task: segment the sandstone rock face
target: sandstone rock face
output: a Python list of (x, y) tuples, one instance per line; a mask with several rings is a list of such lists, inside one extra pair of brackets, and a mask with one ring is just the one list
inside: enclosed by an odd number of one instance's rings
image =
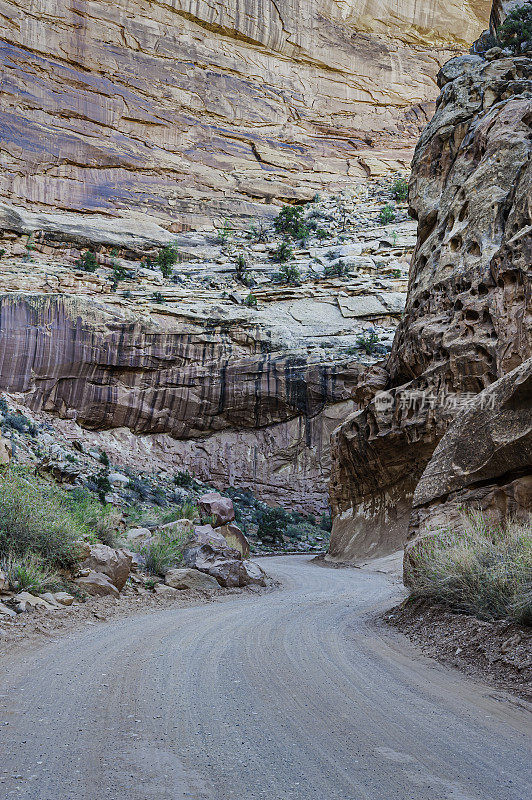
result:
[[(111, 428), (128, 429), (137, 435), (170, 434), (156, 446), (174, 463), (210, 480), (264, 488), (264, 497), (287, 503), (300, 502), (305, 497), (307, 511), (321, 512), (326, 504), (328, 436), (351, 403), (351, 389), (364, 369), (356, 362), (317, 361), (316, 357), (290, 350), (290, 330), (272, 327), (270, 319), (258, 320), (243, 308), (224, 318), (213, 309), (208, 318), (180, 311), (156, 315), (135, 315), (120, 306), (71, 296), (19, 296), (11, 294), (0, 297), (0, 388), (22, 393), (31, 408), (49, 411), (96, 430)], [(137, 436), (134, 447), (142, 449), (150, 443)]]
[(124, 587), (131, 570), (132, 557), (130, 553), (124, 550), (116, 550), (103, 544), (99, 543), (91, 546), (89, 555), (80, 565), (81, 569), (88, 569), (96, 573), (100, 573), (106, 575), (114, 586), (120, 591)]
[(415, 490), (409, 534), (411, 541), (405, 550), (405, 576), (408, 580), (410, 564), (410, 552), (419, 538), (439, 528), (451, 525), (460, 530), (463, 508), (478, 508), (496, 524), (509, 517), (526, 520), (532, 515), (532, 357), (477, 395), (469, 408), (461, 413), (440, 441)]
[[(532, 59), (503, 57), (490, 62), (473, 55), (451, 61), (440, 71), (441, 94), (435, 116), (422, 135), (415, 154), (410, 191), (410, 206), (419, 223), (418, 241), (411, 268), (406, 313), (400, 325), (386, 366), (387, 378), (366, 387), (367, 407), (349, 417), (334, 435), (332, 501), (335, 518), (330, 553), (332, 559), (349, 560), (371, 553), (390, 551), (404, 543), (409, 528), (414, 492), (443, 434), (475, 397), (501, 378), (501, 389), (487, 395), (496, 403), (484, 425), (504, 426), (506, 402), (511, 403), (503, 377), (516, 370), (532, 355), (531, 293), (532, 247), (532, 147), (529, 128), (532, 117)], [(504, 486), (515, 460), (519, 471), (531, 471), (521, 450), (521, 434), (517, 433), (505, 453), (511, 464), (493, 454), (489, 484)], [(429, 505), (442, 502), (439, 495), (427, 495), (427, 477), (417, 496), (411, 534), (419, 528), (422, 516), (432, 515)], [(457, 475), (451, 491), (474, 499), (482, 496), (467, 488), (477, 480), (474, 473)], [(529, 480), (520, 475), (511, 491), (522, 497)], [(476, 400), (470, 413), (475, 421)], [(520, 399), (525, 389), (515, 389)]]
[(152, 216), (177, 230), (229, 214), (246, 216), (257, 203), (308, 199), (325, 185), (335, 188), (358, 177), (409, 161), (408, 148), (425, 122), (435, 94), (434, 75), (453, 50), (464, 48), (487, 26), (490, 0), (428, 0), (422, 4), (411, 0), (347, 0), (290, 0), (281, 6), (274, 2), (165, 0), (156, 4), (138, 0), (81, 0), (73, 5), (55, 0), (3, 0), (0, 21), (2, 45), (2, 168), (0, 194), (33, 206), (109, 214), (120, 213), (131, 219)]

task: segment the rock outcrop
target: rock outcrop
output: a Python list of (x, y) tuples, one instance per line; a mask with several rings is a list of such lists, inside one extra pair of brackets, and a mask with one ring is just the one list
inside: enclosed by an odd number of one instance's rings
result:
[(477, 395), (469, 408), (461, 413), (440, 441), (415, 490), (410, 525), (411, 541), (405, 551), (405, 576), (408, 580), (410, 564), (410, 553), (420, 539), (437, 529), (450, 525), (456, 530), (461, 529), (463, 510), (469, 508), (480, 509), (492, 522), (500, 523), (509, 518), (528, 520), (532, 513), (532, 357)]
[(355, 178), (408, 164), (411, 146), (430, 113), (436, 93), (434, 77), (442, 63), (476, 37), (487, 24), (490, 0), (426, 0), (368, 0), (361, 2), (293, 0), (284, 4), (246, 0), (213, 3), (170, 0), (154, 3), (135, 0), (61, 2), (57, 0), (4, 0), (1, 5), (0, 36), (2, 42), (1, 125), (2, 129), (0, 195), (12, 203), (43, 209), (120, 214), (137, 225), (151, 217), (175, 231), (225, 217), (245, 217), (274, 200), (293, 202), (310, 199), (317, 190), (350, 184)]
[[(383, 375), (366, 388), (367, 406), (347, 419), (334, 435), (332, 493), (334, 524), (329, 558), (346, 561), (371, 553), (390, 551), (419, 533), (423, 519), (433, 519), (433, 504), (443, 519), (444, 485), (430, 492), (427, 488), (445, 453), (452, 460), (448, 446), (460, 450), (456, 437), (464, 436), (464, 453), (475, 445), (466, 446), (468, 431), (460, 427), (478, 422), (477, 412), (483, 396), (495, 404), (484, 420), (485, 432), (493, 425), (491, 458), (487, 485), (480, 491), (482, 471), (462, 474), (454, 463), (449, 497), (469, 497), (471, 501), (489, 506), (487, 486), (506, 486), (514, 466), (519, 475), (507, 508), (530, 508), (530, 453), (522, 450), (521, 423), (506, 433), (511, 439), (501, 458), (494, 443), (514, 401), (519, 406), (525, 395), (518, 368), (532, 355), (531, 293), (532, 247), (532, 59), (504, 56), (488, 60), (473, 54), (452, 60), (440, 72), (441, 93), (434, 118), (423, 133), (414, 156), (410, 195), (411, 212), (419, 221), (418, 241), (411, 267), (405, 316), (400, 325)], [(439, 440), (456, 420), (445, 446), (435, 454)], [(412, 515), (414, 492), (417, 511)]]

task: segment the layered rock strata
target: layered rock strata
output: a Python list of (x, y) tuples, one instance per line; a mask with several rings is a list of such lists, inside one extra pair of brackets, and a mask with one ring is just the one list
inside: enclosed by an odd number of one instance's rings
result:
[[(272, 259), (283, 240), (268, 226), (258, 234), (232, 232), (229, 242), (205, 233), (174, 236), (180, 259), (167, 278), (133, 253), (141, 243), (118, 238), (113, 256), (107, 228), (95, 233), (91, 223), (80, 221), (68, 235), (78, 242), (96, 237), (94, 273), (84, 272), (78, 264), (81, 251), (62, 241), (56, 230), (41, 230), (29, 238), (12, 230), (4, 232), (0, 279), (0, 388), (14, 395), (17, 403), (54, 416), (73, 439), (85, 437), (80, 426), (101, 436), (99, 444), (117, 464), (134, 465), (143, 470), (185, 470), (222, 489), (230, 485), (251, 489), (261, 499), (318, 514), (326, 509), (330, 459), (329, 442), (331, 432), (356, 405), (353, 393), (366, 367), (388, 351), (404, 305), (408, 257), (415, 242), (415, 224), (398, 208), (397, 222), (382, 226), (378, 214), (390, 197), (389, 182), (370, 191), (363, 185), (346, 197), (324, 198), (308, 206), (306, 220), (320, 226), (320, 239), (313, 232), (305, 246), (295, 244), (290, 266), (301, 276), (294, 286), (276, 275), (282, 266)], [(375, 354), (367, 356), (356, 340), (370, 326), (380, 342)], [(237, 276), (238, 263), (245, 263), (245, 275)]]
[[(429, 496), (418, 484), (425, 470), (431, 475), (431, 460), (440, 439), (459, 414), (472, 402), (471, 419), (475, 418), (475, 396), (516, 369), (532, 355), (531, 273), (532, 267), (532, 142), (532, 60), (524, 57), (504, 57), (487, 60), (475, 55), (449, 61), (438, 76), (442, 91), (435, 116), (422, 135), (415, 154), (410, 189), (411, 212), (419, 221), (417, 246), (411, 266), (406, 310), (384, 370), (366, 391), (370, 403), (346, 420), (333, 437), (332, 505), (335, 517), (330, 553), (332, 559), (350, 560), (366, 554), (393, 550), (431, 524), (431, 504), (442, 505), (440, 495)], [(494, 457), (489, 482), (502, 485), (514, 462), (521, 476), (514, 506), (530, 507), (530, 481), (521, 477), (531, 469), (529, 454), (518, 458), (520, 433), (505, 452), (508, 460)], [(505, 395), (494, 390), (493, 426), (503, 424)], [(476, 501), (483, 494), (467, 493), (471, 476), (461, 475), (452, 491)], [(456, 428), (453, 443), (462, 434), (467, 443), (468, 430)], [(456, 425), (467, 425), (470, 418), (466, 413)], [(411, 514), (415, 491), (417, 510)]]
[(152, 217), (175, 231), (225, 217), (249, 216), (273, 201), (297, 202), (310, 199), (316, 191), (344, 186), (362, 176), (378, 174), (409, 162), (411, 147), (430, 114), (436, 93), (434, 78), (441, 64), (481, 33), (489, 14), (489, 0), (378, 1), (290, 0), (286, 3), (238, 1), (212, 3), (169, 0), (154, 3), (143, 0), (78, 0), (72, 4), (53, 0), (4, 0), (0, 4), (2, 72), (0, 112), (2, 163), (0, 195), (12, 203), (43, 209), (106, 213), (131, 219)]

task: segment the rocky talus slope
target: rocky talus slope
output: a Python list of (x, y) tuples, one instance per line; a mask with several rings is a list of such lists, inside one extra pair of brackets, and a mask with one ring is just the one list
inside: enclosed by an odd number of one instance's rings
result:
[[(48, 226), (23, 235), (12, 217), (4, 218), (0, 283), (0, 388), (33, 414), (50, 415), (57, 435), (104, 448), (114, 462), (150, 471), (161, 468), (183, 469), (223, 489), (230, 485), (250, 489), (262, 499), (315, 514), (326, 510), (330, 460), (329, 441), (332, 430), (357, 406), (356, 389), (368, 367), (388, 352), (405, 303), (408, 262), (414, 245), (416, 225), (399, 205), (386, 225), (379, 221), (383, 206), (391, 203), (390, 181), (363, 184), (335, 197), (325, 196), (306, 206), (305, 220), (316, 227), (304, 245), (293, 241), (288, 266), (301, 277), (292, 281), (279, 275), (284, 267), (273, 260), (284, 239), (269, 226), (246, 231), (221, 230), (215, 235), (191, 233), (172, 236), (180, 257), (167, 278), (145, 258), (160, 251), (126, 234), (99, 227), (94, 218), (77, 218), (67, 235)], [(89, 240), (98, 262), (96, 272), (82, 271), (77, 263)], [(364, 347), (359, 336), (370, 336), (368, 329), (374, 330), (375, 346)], [(45, 223), (40, 217), (27, 217), (27, 224)]]
[(15, 204), (37, 209), (97, 212), (122, 216), (138, 226), (151, 217), (176, 231), (231, 214), (249, 217), (274, 199), (285, 201), (309, 200), (318, 189), (338, 190), (359, 178), (408, 165), (414, 142), (432, 110), (437, 90), (433, 79), (442, 63), (467, 46), (487, 24), (490, 0), (425, 0), (368, 0), (364, 2), (317, 0), (200, 2), (185, 0), (79, 0), (73, 4), (54, 0), (4, 0), (0, 3), (2, 171), (0, 178), (0, 196)]
[(410, 196), (411, 211), (419, 221), (418, 240), (410, 272), (406, 310), (385, 368), (366, 385), (367, 406), (347, 419), (334, 435), (333, 452), (332, 503), (335, 518), (330, 551), (331, 559), (350, 560), (370, 552), (389, 551), (435, 527), (457, 522), (461, 505), (478, 506), (499, 519), (508, 513), (527, 516), (532, 511), (531, 392), (530, 376), (532, 349), (531, 283), (532, 255), (532, 59), (525, 57), (511, 57), (496, 49), (483, 57), (472, 55), (451, 60), (438, 75), (442, 90), (435, 115), (420, 139), (413, 163)]

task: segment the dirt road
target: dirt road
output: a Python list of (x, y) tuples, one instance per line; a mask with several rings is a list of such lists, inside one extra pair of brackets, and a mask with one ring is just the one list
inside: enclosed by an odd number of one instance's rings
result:
[(524, 800), (532, 795), (527, 711), (491, 695), (490, 690), (419, 656), (402, 637), (376, 627), (371, 620), (398, 597), (401, 587), (388, 576), (369, 570), (320, 568), (302, 556), (265, 559), (264, 567), (284, 584), (282, 589), (265, 595), (227, 597), (219, 603), (147, 614), (87, 629), (22, 656), (4, 659), (0, 666), (0, 797), (28, 800), (350, 800)]

